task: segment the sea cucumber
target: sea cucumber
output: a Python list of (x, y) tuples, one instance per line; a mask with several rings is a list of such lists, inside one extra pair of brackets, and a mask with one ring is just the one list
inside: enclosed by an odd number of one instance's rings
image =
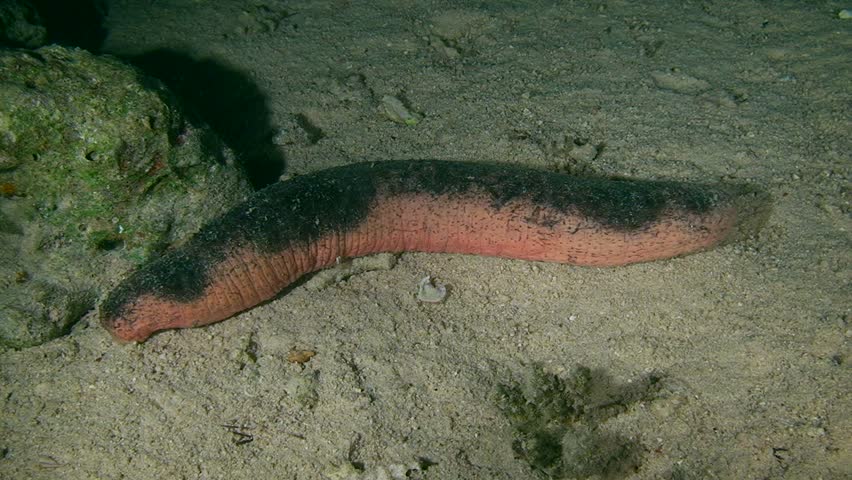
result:
[(336, 259), (385, 252), (441, 252), (483, 255), (590, 266), (614, 266), (668, 258), (709, 248), (730, 237), (738, 218), (733, 194), (721, 186), (673, 182), (588, 178), (518, 166), (426, 160), (359, 163), (328, 169), (271, 185), (206, 226), (186, 244), (150, 262), (121, 282), (101, 304), (101, 323), (120, 341), (143, 341), (159, 330), (199, 326), (220, 321), (269, 299), (303, 275), (333, 265)]

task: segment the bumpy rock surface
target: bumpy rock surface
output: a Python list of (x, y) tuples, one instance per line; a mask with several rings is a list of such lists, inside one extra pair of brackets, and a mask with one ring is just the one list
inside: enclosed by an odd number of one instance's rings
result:
[(42, 25), (41, 20), (34, 6), (26, 0), (5, 0), (0, 3), (0, 44), (33, 48), (44, 45), (47, 41), (48, 35), (47, 29)]
[(206, 221), (247, 196), (250, 189), (241, 170), (233, 166), (232, 155), (208, 128), (187, 121), (168, 91), (159, 82), (112, 58), (95, 56), (85, 51), (52, 46), (32, 51), (0, 50), (0, 343), (17, 348), (39, 344), (64, 333), (93, 306), (98, 295), (122, 273), (192, 234)]

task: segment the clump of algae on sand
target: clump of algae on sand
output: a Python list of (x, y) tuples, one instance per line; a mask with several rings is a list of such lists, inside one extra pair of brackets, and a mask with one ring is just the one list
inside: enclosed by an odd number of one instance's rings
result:
[(196, 231), (204, 222), (246, 197), (251, 190), (241, 170), (232, 163), (233, 156), (207, 127), (186, 118), (175, 99), (162, 84), (114, 58), (93, 55), (83, 50), (51, 46), (33, 50), (0, 50), (0, 345), (17, 348), (35, 345), (65, 333), (94, 303), (98, 293), (120, 274)]
[(625, 477), (640, 465), (639, 448), (636, 442), (607, 431), (604, 425), (606, 420), (624, 412), (634, 403), (651, 400), (656, 396), (661, 384), (661, 378), (655, 374), (649, 375), (627, 385), (615, 385), (604, 372), (578, 365), (564, 378), (545, 371), (541, 365), (532, 365), (521, 372), (518, 379), (498, 386), (498, 406), (511, 422), (517, 433), (512, 446), (518, 457), (526, 460), (533, 469), (555, 479), (580, 478), (612, 479)]

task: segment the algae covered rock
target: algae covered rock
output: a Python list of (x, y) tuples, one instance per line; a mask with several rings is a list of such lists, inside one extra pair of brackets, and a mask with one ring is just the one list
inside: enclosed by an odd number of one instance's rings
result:
[(37, 47), (46, 44), (48, 37), (48, 31), (43, 25), (38, 12), (31, 2), (23, 0), (4, 0), (0, 5), (0, 43), (31, 48)]
[(188, 121), (163, 84), (112, 58), (92, 55), (83, 50), (54, 46), (33, 50), (0, 50), (0, 344), (17, 348), (38, 344), (67, 331), (93, 305), (100, 291), (125, 271), (194, 233), (203, 223), (246, 197), (251, 190), (241, 170), (233, 165), (232, 155), (207, 127)]

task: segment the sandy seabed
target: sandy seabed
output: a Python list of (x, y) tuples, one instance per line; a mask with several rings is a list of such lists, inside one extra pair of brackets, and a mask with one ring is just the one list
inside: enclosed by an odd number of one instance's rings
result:
[[(391, 270), (367, 272), (318, 291), (300, 283), (278, 298), (237, 317), (206, 328), (161, 333), (142, 345), (117, 345), (97, 323), (94, 311), (69, 335), (36, 348), (0, 352), (0, 478), (365, 479), (369, 478), (490, 479), (549, 478), (531, 465), (530, 443), (500, 407), (500, 385), (511, 385), (537, 368), (564, 378), (586, 365), (604, 403), (620, 405), (614, 414), (580, 418), (588, 438), (616, 439), (632, 452), (630, 461), (571, 470), (570, 448), (565, 447), (561, 476), (650, 479), (757, 478), (835, 479), (852, 477), (852, 376), (850, 372), (850, 173), (852, 145), (852, 20), (838, 19), (841, 2), (586, 2), (296, 1), (110, 0), (104, 52), (128, 58), (163, 53), (212, 84), (241, 85), (244, 91), (217, 91), (196, 77), (198, 96), (227, 123), (246, 126), (238, 143), (256, 142), (286, 161), (284, 174), (293, 175), (357, 161), (422, 158), (497, 161), (602, 175), (754, 183), (773, 196), (773, 214), (757, 236), (708, 252), (650, 264), (601, 269), (454, 255), (404, 254)], [(420, 304), (415, 297), (418, 281), (429, 273), (450, 285), (450, 296), (441, 304)], [(387, 97), (394, 97), (418, 120), (414, 126), (390, 121)], [(661, 380), (653, 395), (618, 396), (650, 376)], [(293, 349), (317, 352), (307, 363), (288, 362)]]

